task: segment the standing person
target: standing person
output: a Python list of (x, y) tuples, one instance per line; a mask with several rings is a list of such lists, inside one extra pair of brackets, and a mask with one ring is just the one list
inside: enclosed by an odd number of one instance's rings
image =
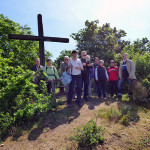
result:
[(99, 94), (99, 98), (101, 98), (102, 93), (103, 94), (103, 98), (106, 99), (106, 78), (108, 80), (109, 79), (106, 68), (103, 66), (104, 62), (105, 61), (101, 60), (100, 59), (99, 66), (97, 66), (97, 68), (95, 70), (95, 78), (98, 83), (99, 89), (100, 89), (100, 93), (97, 94)]
[(48, 66), (44, 67), (43, 72), (45, 72), (47, 76), (48, 81), (47, 86), (48, 93), (51, 93), (51, 89), (52, 91), (55, 95), (55, 80), (60, 78), (59, 77), (59, 76), (57, 71), (55, 67), (53, 66), (52, 65), (52, 60), (51, 59), (47, 59), (47, 65)]
[(36, 78), (35, 73), (35, 72), (39, 70), (43, 70), (43, 66), (41, 65), (40, 64), (40, 58), (35, 58), (35, 62), (34, 60), (35, 64), (35, 65), (32, 66), (31, 70), (33, 71), (33, 75), (34, 79)]
[(72, 53), (72, 58), (69, 63), (68, 72), (70, 72), (71, 76), (72, 76), (72, 80), (69, 86), (68, 99), (67, 101), (68, 107), (71, 107), (72, 99), (73, 97), (75, 82), (77, 86), (77, 101), (76, 101), (79, 106), (82, 106), (81, 100), (82, 88), (82, 81), (81, 70), (83, 70), (83, 68), (81, 60), (77, 57), (78, 53), (78, 51), (77, 50), (73, 50)]
[(131, 86), (133, 78), (134, 79), (136, 79), (135, 72), (135, 65), (133, 61), (129, 59), (128, 60), (128, 55), (129, 54), (125, 53), (123, 55), (123, 62), (121, 62), (119, 69), (119, 75), (120, 79), (118, 85), (118, 98), (121, 99), (122, 97), (122, 87), (124, 82), (127, 81), (127, 82), (129, 86), (128, 96), (131, 97), (132, 95)]
[(63, 73), (63, 72), (67, 71), (69, 62), (69, 57), (68, 56), (64, 56), (64, 62), (62, 62), (60, 66), (60, 70), (61, 76)]
[[(68, 56), (64, 56), (64, 61), (65, 62), (61, 63), (60, 67), (60, 71), (61, 75), (66, 71), (67, 71), (69, 63), (69, 57)], [(68, 83), (65, 87), (65, 93), (67, 94), (66, 97), (67, 99), (69, 90), (69, 86)]]
[[(88, 95), (91, 96), (92, 96), (92, 89), (91, 91), (92, 86), (93, 74), (93, 69), (92, 65), (91, 65), (89, 77), (89, 82), (88, 91)], [(90, 63), (90, 56), (88, 54), (86, 57), (87, 63), (89, 61)]]
[(32, 66), (31, 70), (35, 72), (39, 70), (43, 70), (43, 66), (41, 65), (40, 64), (40, 58), (35, 58), (35, 62), (34, 60), (35, 64), (35, 65)]
[(82, 79), (84, 90), (84, 100), (88, 101), (89, 100), (88, 97), (88, 92), (89, 80), (89, 76), (90, 72), (91, 64), (90, 60), (86, 59), (87, 53), (86, 51), (82, 51), (81, 54), (81, 61), (83, 66), (83, 70), (81, 71)]
[(94, 60), (95, 62), (93, 65), (93, 74), (95, 83), (95, 87), (97, 91), (97, 96), (100, 97), (102, 96), (100, 94), (101, 90), (100, 92), (100, 87), (98, 82), (95, 78), (95, 70), (99, 65), (99, 58), (97, 57), (96, 56)]
[(115, 93), (117, 97), (118, 87), (118, 77), (119, 71), (117, 66), (115, 66), (115, 61), (113, 60), (110, 61), (110, 66), (107, 71), (109, 76), (109, 88), (111, 97), (115, 96), (114, 95)]

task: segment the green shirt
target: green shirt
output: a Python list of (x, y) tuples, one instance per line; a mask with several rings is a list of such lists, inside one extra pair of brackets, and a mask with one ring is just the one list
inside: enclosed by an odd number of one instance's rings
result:
[[(59, 77), (58, 72), (54, 66), (50, 67), (46, 66), (45, 68), (44, 66), (43, 73), (44, 71), (47, 75), (48, 80), (51, 79), (55, 80), (53, 79), (59, 79)], [(46, 68), (47, 68), (47, 69), (46, 70)]]

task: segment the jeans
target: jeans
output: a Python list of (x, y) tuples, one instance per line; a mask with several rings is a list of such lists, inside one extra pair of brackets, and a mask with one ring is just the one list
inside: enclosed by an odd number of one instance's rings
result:
[(122, 96), (122, 90), (123, 84), (126, 80), (129, 86), (128, 90), (129, 88), (128, 93), (129, 94), (127, 95), (132, 96), (131, 86), (132, 82), (132, 79), (125, 78), (121, 78), (123, 79), (119, 80), (118, 87), (118, 96)]
[(69, 86), (68, 98), (67, 103), (70, 104), (71, 104), (74, 92), (74, 87), (76, 82), (77, 88), (77, 103), (81, 103), (81, 99), (82, 89), (82, 79), (81, 75), (72, 75), (72, 80)]
[(114, 96), (115, 93), (117, 97), (118, 87), (118, 81), (109, 81), (109, 88), (111, 96)]
[(85, 75), (83, 75), (82, 78), (82, 84), (83, 86), (81, 87), (84, 87), (84, 99), (86, 100), (88, 96), (88, 92), (89, 80), (89, 74)]

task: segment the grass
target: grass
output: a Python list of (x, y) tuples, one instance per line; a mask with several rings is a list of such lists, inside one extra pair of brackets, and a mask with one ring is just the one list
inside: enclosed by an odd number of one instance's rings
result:
[[(56, 111), (48, 113), (40, 122), (36, 123), (33, 127), (28, 130), (28, 133), (24, 133), (20, 138), (19, 136), (16, 142), (12, 142), (13, 137), (9, 137), (4, 143), (5, 145), (5, 149), (17, 149), (21, 150), (26, 149), (58, 149), (65, 149), (72, 150), (79, 149), (78, 142), (73, 142), (70, 138), (76, 127), (81, 126), (83, 127), (93, 117), (96, 122), (96, 126), (103, 126), (105, 129), (103, 133), (104, 141), (104, 145), (97, 145), (94, 149), (110, 149), (108, 148), (123, 150), (146, 150), (150, 149), (149, 144), (150, 139), (148, 135), (150, 135), (150, 110), (141, 106), (133, 104), (128, 102), (129, 101), (127, 95), (123, 95), (123, 102), (108, 99), (104, 101), (100, 101), (97, 97), (92, 97), (89, 102), (85, 102), (82, 108), (78, 107), (73, 101), (73, 107), (69, 109), (66, 106), (66, 101), (65, 97), (60, 97), (62, 98), (56, 101), (59, 105)], [(36, 137), (32, 143), (28, 137), (32, 134)], [(109, 106), (107, 103), (105, 102), (109, 102)], [(94, 109), (88, 109), (92, 107)], [(21, 130), (17, 132), (22, 132)], [(38, 142), (43, 141), (45, 142)]]

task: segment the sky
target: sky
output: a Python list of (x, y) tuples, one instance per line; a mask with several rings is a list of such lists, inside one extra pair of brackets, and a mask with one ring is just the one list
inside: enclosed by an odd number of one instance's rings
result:
[(150, 41), (150, 0), (0, 0), (0, 13), (23, 26), (23, 25), (27, 24), (31, 29), (34, 35), (38, 35), (37, 20), (37, 14), (42, 14), (43, 20), (44, 36), (60, 37), (69, 38), (69, 43), (45, 42), (45, 49), (52, 53), (53, 57), (52, 58), (54, 61), (59, 55), (62, 50), (72, 50), (76, 48), (76, 42), (69, 36), (73, 33), (77, 33), (81, 29), (85, 27), (85, 21), (87, 20), (91, 21), (95, 20), (99, 20), (99, 26), (106, 23), (110, 23), (110, 27), (115, 27), (118, 29), (122, 29), (126, 31), (127, 35), (125, 39), (133, 41), (139, 38), (147, 37)]

